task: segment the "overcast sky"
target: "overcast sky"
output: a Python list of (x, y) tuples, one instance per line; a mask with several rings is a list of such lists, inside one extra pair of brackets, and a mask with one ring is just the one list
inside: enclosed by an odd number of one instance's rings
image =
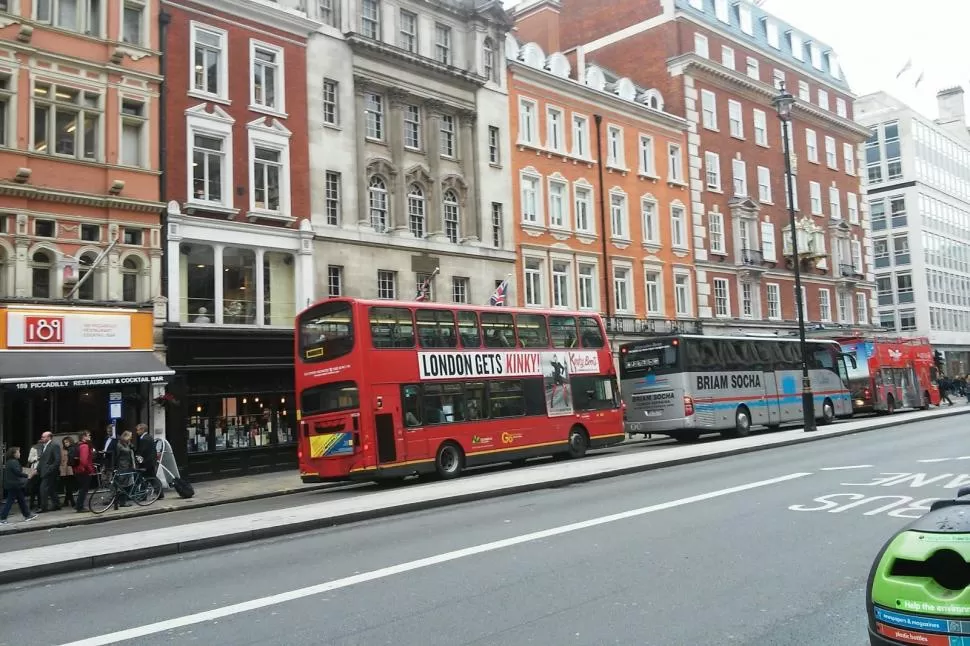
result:
[[(970, 0), (765, 0), (762, 6), (766, 10), (834, 48), (854, 92), (858, 95), (885, 90), (931, 118), (937, 117), (935, 94), (938, 90), (956, 85), (970, 86)], [(896, 76), (910, 58), (914, 61), (911, 69), (897, 81)], [(505, 0), (506, 6), (514, 6), (518, 0)], [(916, 81), (922, 72), (923, 78), (916, 88)]]

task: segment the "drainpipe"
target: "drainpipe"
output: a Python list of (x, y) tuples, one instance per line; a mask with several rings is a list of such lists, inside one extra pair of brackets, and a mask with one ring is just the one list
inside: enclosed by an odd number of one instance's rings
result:
[(606, 212), (605, 186), (602, 139), (602, 116), (597, 113), (594, 117), (596, 128), (597, 152), (597, 160), (600, 188), (599, 192), (600, 214), (600, 225), (602, 245), (603, 265), (602, 271), (604, 294), (606, 298), (606, 305), (605, 314), (607, 318), (612, 318), (612, 302), (610, 290), (610, 275), (608, 249), (608, 232)]
[(158, 21), (160, 46), (161, 53), (159, 64), (159, 73), (163, 80), (160, 86), (159, 97), (159, 198), (165, 205), (162, 210), (160, 219), (161, 269), (160, 287), (162, 296), (167, 298), (168, 294), (167, 247), (167, 147), (167, 105), (168, 85), (166, 77), (167, 69), (167, 45), (168, 27), (172, 16), (163, 10), (159, 15)]

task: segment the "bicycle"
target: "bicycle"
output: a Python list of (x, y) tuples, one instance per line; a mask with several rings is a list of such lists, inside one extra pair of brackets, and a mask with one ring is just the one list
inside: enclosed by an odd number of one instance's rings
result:
[(117, 508), (117, 501), (119, 494), (140, 506), (147, 506), (153, 504), (160, 496), (162, 489), (161, 481), (155, 476), (145, 476), (141, 471), (115, 472), (111, 476), (106, 488), (100, 488), (92, 493), (88, 502), (88, 509), (95, 514), (102, 514), (113, 505)]

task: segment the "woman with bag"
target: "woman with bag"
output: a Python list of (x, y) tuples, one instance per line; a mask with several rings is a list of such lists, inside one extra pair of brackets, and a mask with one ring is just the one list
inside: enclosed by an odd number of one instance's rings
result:
[(26, 522), (35, 519), (36, 515), (30, 513), (25, 496), (25, 488), (29, 479), (28, 475), (24, 472), (19, 460), (20, 456), (20, 447), (12, 447), (7, 451), (6, 460), (2, 473), (3, 487), (6, 492), (5, 500), (0, 513), (0, 525), (8, 524), (7, 518), (15, 499)]

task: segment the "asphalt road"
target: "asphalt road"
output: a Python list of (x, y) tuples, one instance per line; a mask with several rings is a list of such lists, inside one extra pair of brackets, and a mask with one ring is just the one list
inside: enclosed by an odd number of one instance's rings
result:
[(965, 441), (966, 423), (961, 418), (920, 423), (617, 478), (450, 507), (227, 548), (0, 587), (0, 644), (222, 644), (454, 646), (459, 645), (643, 645), (750, 644), (754, 646), (863, 646), (866, 642), (863, 588), (872, 558), (891, 533), (922, 513), (932, 499), (954, 495), (957, 487), (970, 483), (970, 449)]

